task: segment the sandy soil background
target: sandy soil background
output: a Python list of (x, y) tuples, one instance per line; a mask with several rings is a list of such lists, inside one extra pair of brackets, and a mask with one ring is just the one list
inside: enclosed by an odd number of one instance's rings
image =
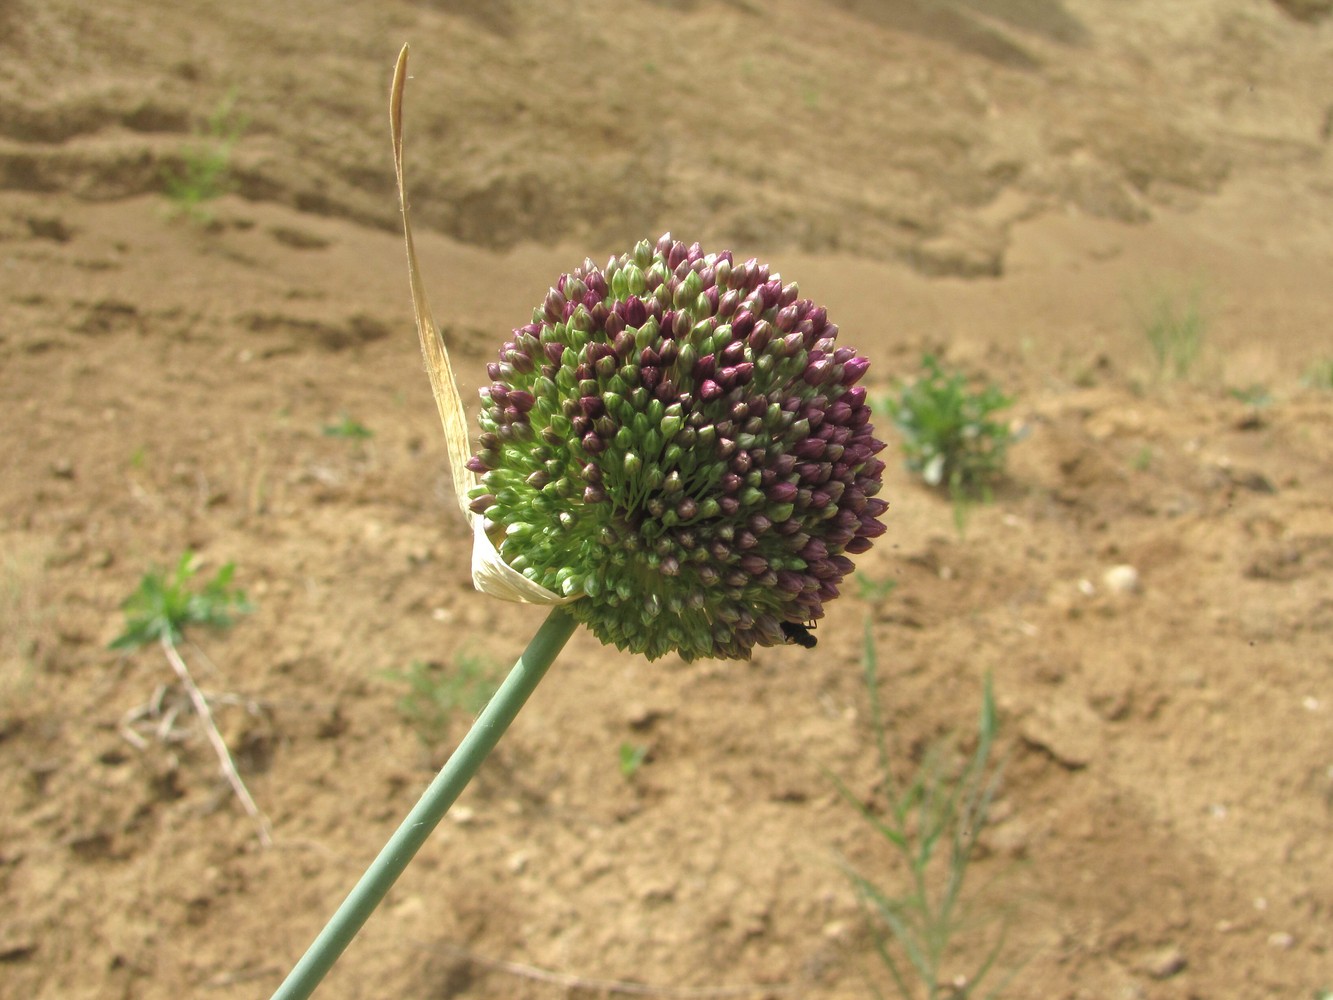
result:
[[(633, 981), (657, 996), (863, 997), (884, 984), (842, 858), (896, 892), (904, 877), (832, 783), (835, 774), (874, 809), (884, 804), (859, 656), (866, 621), (880, 652), (896, 777), (909, 776), (930, 741), (972, 729), (986, 672), (999, 699), (1006, 779), (972, 876), (1012, 913), (1007, 997), (1311, 997), (1333, 987), (1333, 399), (1306, 376), (1333, 361), (1333, 20), (1318, 0), (842, 0), (705, 3), (150, 3), (0, 2), (0, 995), (19, 998), (267, 997), (428, 781), (430, 756), (397, 707), (405, 687), (384, 675), (417, 660), (510, 662), (543, 617), (538, 609), (497, 605), (470, 591), (467, 544), (411, 322), (387, 134), (387, 84), (399, 45), (414, 46), (407, 110), (408, 172), (429, 288), (471, 398), (495, 349), (563, 270), (665, 232), (764, 259), (828, 308), (846, 340), (871, 356), (871, 390), (887, 395), (928, 350), (1017, 396), (1009, 415), (1026, 431), (993, 504), (973, 510), (960, 536), (949, 504), (889, 461), (887, 533), (857, 564), (868, 582), (897, 581), (887, 598), (850, 594), (832, 605), (816, 650), (769, 648), (749, 663), (646, 663), (577, 635), (498, 752), (324, 985), (327, 997), (589, 997)], [(207, 573), (230, 561), (257, 610), (189, 655), (276, 839), (263, 850), (190, 718), (139, 750), (120, 734), (122, 719), (173, 678), (160, 655), (107, 652), (139, 576), (191, 549)], [(246, 120), (207, 224), (173, 212), (163, 181), (209, 143), (198, 131), (229, 100)], [(1155, 377), (1144, 314), (1158, 299), (1199, 304), (1203, 355), (1183, 381)], [(1136, 567), (1142, 589), (1112, 594), (1102, 575), (1118, 563)], [(627, 780), (617, 762), (622, 744), (646, 747), (647, 761)], [(361, 441), (325, 435), (345, 415), (373, 432)], [(548, 982), (506, 961), (573, 978)]]

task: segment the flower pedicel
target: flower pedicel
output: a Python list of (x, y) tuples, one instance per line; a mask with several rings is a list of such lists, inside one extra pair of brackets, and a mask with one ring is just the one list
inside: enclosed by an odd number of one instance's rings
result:
[(549, 592), (574, 599), (568, 611), (603, 641), (654, 658), (676, 650), (686, 661), (701, 657), (748, 658), (754, 646), (789, 642), (792, 628), (819, 619), (853, 565), (847, 555), (864, 552), (882, 531), (885, 502), (877, 498), (883, 469), (864, 388), (857, 384), (869, 365), (854, 349), (835, 346), (838, 329), (817, 306), (754, 259), (737, 264), (730, 253), (706, 254), (667, 235), (597, 267), (592, 260), (559, 279), (526, 326), (516, 329), (487, 371), (493, 383), (482, 390), (480, 449), (466, 467), (483, 478), (469, 493), (471, 511), (482, 516), (504, 562)]

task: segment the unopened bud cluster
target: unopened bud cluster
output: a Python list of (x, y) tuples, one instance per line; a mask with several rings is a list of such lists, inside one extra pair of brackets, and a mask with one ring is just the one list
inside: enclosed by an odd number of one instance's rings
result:
[(734, 264), (731, 253), (707, 254), (665, 236), (598, 267), (590, 260), (558, 281), (527, 325), (515, 330), (488, 371), (492, 384), (482, 390), (480, 451), (468, 463), (483, 483), (470, 494), (472, 510), (486, 517), (505, 563), (558, 595), (584, 594), (568, 608), (603, 641), (654, 658), (673, 651), (684, 657), (748, 658), (754, 646), (783, 643), (782, 623), (814, 622), (853, 567), (848, 555), (862, 553), (883, 530), (879, 451), (861, 378), (869, 363), (852, 349), (835, 345), (837, 330), (824, 311), (755, 260)]

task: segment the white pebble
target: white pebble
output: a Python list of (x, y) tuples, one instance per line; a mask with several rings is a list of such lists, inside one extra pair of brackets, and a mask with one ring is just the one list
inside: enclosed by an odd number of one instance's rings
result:
[(1109, 568), (1103, 575), (1103, 583), (1108, 590), (1114, 593), (1136, 593), (1141, 589), (1141, 585), (1139, 573), (1132, 565), (1122, 564)]

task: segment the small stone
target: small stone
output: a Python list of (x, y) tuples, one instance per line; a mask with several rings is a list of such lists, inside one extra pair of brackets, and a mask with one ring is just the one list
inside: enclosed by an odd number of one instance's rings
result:
[(851, 926), (847, 921), (839, 920), (834, 920), (827, 923), (821, 928), (821, 932), (824, 938), (834, 941), (841, 941), (847, 939), (851, 934)]
[(1102, 722), (1089, 706), (1071, 698), (1053, 700), (1040, 706), (1021, 721), (1019, 727), (1021, 737), (1029, 744), (1043, 749), (1062, 765), (1072, 770), (1084, 768), (1100, 753), (1102, 739)]
[(1275, 932), (1268, 937), (1267, 941), (1270, 946), (1282, 950), (1289, 950), (1295, 945), (1295, 939), (1292, 934), (1285, 932)]
[(1146, 955), (1138, 964), (1138, 970), (1157, 980), (1163, 980), (1175, 975), (1186, 967), (1187, 961), (1182, 951), (1177, 946), (1171, 946)]
[(1113, 593), (1127, 594), (1141, 592), (1141, 580), (1138, 572), (1133, 566), (1126, 564), (1121, 564), (1109, 568), (1103, 575), (1103, 583), (1107, 590)]
[(72, 462), (67, 458), (62, 457), (53, 461), (51, 465), (51, 471), (53, 476), (61, 479), (72, 480), (76, 476)]
[(526, 869), (529, 862), (529, 854), (525, 851), (519, 851), (510, 855), (506, 862), (506, 866), (509, 872), (514, 875), (521, 875)]
[(662, 710), (641, 704), (635, 704), (629, 707), (626, 720), (631, 729), (638, 731), (649, 729), (653, 724), (663, 717), (665, 713)]

